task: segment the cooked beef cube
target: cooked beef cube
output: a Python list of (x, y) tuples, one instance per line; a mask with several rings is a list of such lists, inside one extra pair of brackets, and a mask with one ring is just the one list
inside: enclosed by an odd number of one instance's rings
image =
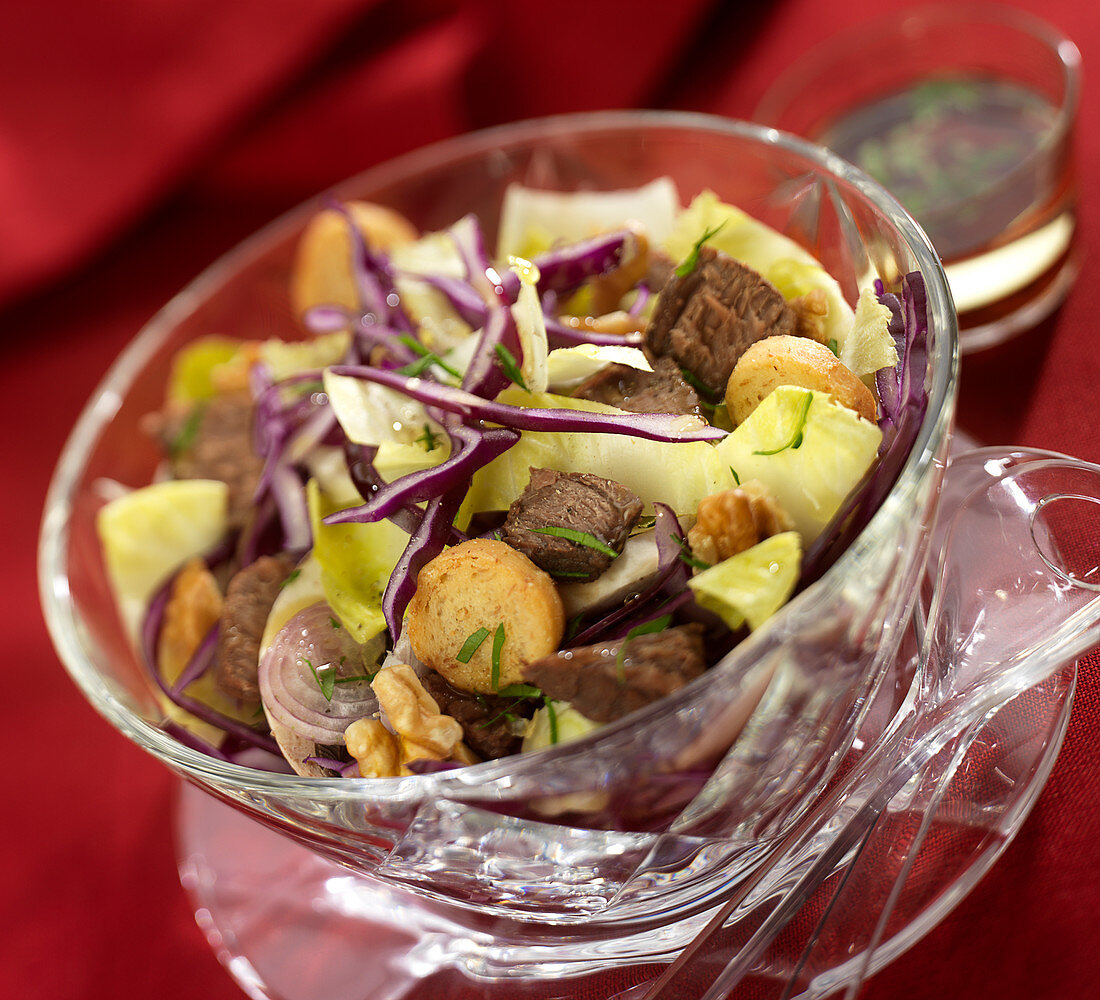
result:
[(609, 567), (614, 556), (592, 545), (544, 531), (549, 528), (584, 533), (615, 552), (620, 552), (643, 507), (641, 500), (630, 490), (618, 483), (587, 473), (563, 473), (549, 469), (532, 469), (530, 481), (523, 494), (512, 504), (502, 530), (502, 540), (552, 575), (575, 579), (588, 580), (596, 578)]
[(750, 345), (767, 336), (795, 333), (796, 316), (781, 294), (755, 271), (710, 247), (700, 248), (697, 266), (687, 275), (670, 279), (661, 292), (645, 335), (646, 348), (655, 356), (669, 356), (691, 373), (716, 396), (724, 394), (731, 373), (739, 358)]
[(612, 405), (631, 412), (646, 413), (699, 413), (699, 398), (692, 386), (684, 380), (681, 370), (674, 360), (664, 357), (654, 363), (652, 372), (643, 371), (626, 365), (612, 364), (602, 369), (583, 383), (573, 392), (573, 396)]
[(217, 479), (229, 486), (228, 511), (230, 528), (240, 528), (245, 524), (252, 510), (254, 493), (263, 469), (263, 460), (254, 451), (252, 434), (254, 410), (250, 397), (243, 393), (227, 393), (199, 403), (187, 413), (166, 415), (160, 422), (159, 435), (170, 457), (174, 477), (184, 479)]
[(229, 696), (245, 702), (259, 702), (258, 671), (260, 644), (270, 610), (284, 582), (293, 568), (293, 562), (286, 556), (264, 556), (236, 573), (229, 582), (223, 607), (214, 662), (215, 679), (220, 689)]
[(654, 295), (659, 293), (673, 276), (677, 264), (668, 256), (658, 251), (651, 251), (648, 261), (648, 267), (641, 283), (646, 285)]
[(421, 679), (424, 688), (438, 704), (442, 714), (450, 716), (462, 725), (464, 741), (469, 748), (485, 759), (495, 759), (517, 753), (522, 739), (512, 728), (512, 719), (531, 717), (538, 703), (530, 698), (475, 694), (455, 688), (436, 672), (429, 669)]
[(578, 712), (594, 722), (611, 722), (675, 691), (704, 671), (703, 626), (693, 623), (631, 638), (624, 643), (604, 643), (557, 652), (525, 666), (523, 673), (525, 680), (555, 700), (569, 702)]

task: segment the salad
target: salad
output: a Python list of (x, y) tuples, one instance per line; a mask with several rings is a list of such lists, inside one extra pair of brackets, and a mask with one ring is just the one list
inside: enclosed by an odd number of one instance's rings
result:
[(903, 277), (895, 295), (876, 281), (851, 308), (833, 277), (799, 245), (706, 191), (683, 207), (673, 183), (663, 177), (635, 191), (565, 194), (510, 187), (492, 253), (480, 220), (468, 215), (442, 231), (423, 233), (383, 205), (350, 202), (318, 211), (301, 236), (288, 288), (302, 340), (244, 341), (214, 330), (176, 355), (162, 408), (146, 420), (165, 457), (154, 483), (120, 491), (100, 510), (97, 525), (117, 605), (162, 696), (168, 733), (217, 758), (316, 777), (391, 777), (530, 752), (592, 732), (688, 685), (825, 571), (887, 494), (912, 444), (924, 407), (924, 307), (919, 276)]

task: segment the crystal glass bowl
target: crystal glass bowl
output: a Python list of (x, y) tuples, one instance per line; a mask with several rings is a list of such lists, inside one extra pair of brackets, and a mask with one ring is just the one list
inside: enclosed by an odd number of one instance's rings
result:
[(512, 955), (511, 974), (543, 974), (666, 953), (676, 943), (658, 932), (713, 906), (714, 894), (798, 819), (831, 777), (877, 696), (886, 721), (909, 684), (893, 669), (917, 593), (948, 442), (956, 387), (957, 333), (951, 300), (937, 256), (919, 228), (889, 195), (843, 160), (802, 140), (754, 125), (682, 113), (618, 112), (537, 120), (482, 132), (429, 147), (351, 179), (327, 196), (367, 199), (395, 207), (424, 230), (444, 227), (471, 210), (494, 233), (504, 189), (512, 182), (558, 190), (635, 187), (665, 174), (675, 180), (684, 203), (705, 187), (805, 246), (824, 263), (851, 302), (876, 278), (893, 290), (906, 272), (920, 272), (927, 292), (929, 343), (925, 380), (929, 402), (910, 455), (879, 511), (826, 574), (706, 674), (677, 694), (572, 744), (452, 771), (391, 779), (305, 779), (214, 760), (166, 735), (150, 681), (125, 637), (108, 589), (94, 525), (105, 479), (136, 487), (148, 482), (159, 456), (138, 428), (143, 416), (159, 407), (171, 356), (187, 341), (213, 331), (245, 337), (300, 336), (290, 312), (286, 279), (296, 238), (321, 198), (283, 217), (214, 264), (158, 313), (117, 361), (81, 417), (60, 459), (45, 511), (40, 558), (42, 598), (54, 640), (74, 680), (111, 724), (192, 784), (334, 861), (446, 908), (450, 918), (528, 947)]

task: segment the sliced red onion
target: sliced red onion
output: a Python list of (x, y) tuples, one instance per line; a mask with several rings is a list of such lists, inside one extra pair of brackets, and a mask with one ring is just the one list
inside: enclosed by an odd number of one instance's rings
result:
[[(361, 647), (337, 621), (328, 605), (322, 602), (311, 606), (298, 613), (281, 629), (262, 658), (259, 667), (259, 685), (265, 709), (272, 718), (302, 738), (327, 745), (344, 745), (344, 729), (354, 721), (374, 714), (379, 706), (367, 678), (375, 668), (364, 665)], [(331, 690), (322, 687), (330, 677), (332, 681)]]
[(365, 366), (335, 366), (330, 370), (335, 374), (361, 378), (391, 387), (421, 402), (456, 414), (466, 419), (479, 419), (520, 430), (563, 432), (590, 432), (618, 434), (671, 443), (720, 440), (726, 436), (726, 432), (690, 415), (662, 414), (607, 413), (567, 409), (524, 408), (491, 402), (464, 390)]

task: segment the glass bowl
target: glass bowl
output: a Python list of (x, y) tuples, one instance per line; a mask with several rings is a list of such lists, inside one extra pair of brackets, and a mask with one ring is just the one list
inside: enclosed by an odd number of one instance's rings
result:
[[(511, 125), (444, 142), (366, 172), (275, 222), (210, 267), (156, 316), (117, 361), (86, 408), (63, 451), (47, 501), (40, 547), (41, 598), (55, 643), (75, 682), (112, 725), (193, 785), (342, 866), (443, 909), (454, 926), (491, 930), (495, 940), (513, 942), (502, 975), (557, 975), (667, 954), (683, 939), (667, 929), (690, 922), (804, 814), (834, 773), (875, 701), (885, 725), (909, 684), (894, 669), (919, 588), (949, 437), (956, 388), (957, 332), (951, 298), (937, 256), (918, 226), (881, 187), (824, 148), (758, 125), (682, 113), (618, 112), (552, 118)], [(453, 771), (390, 779), (308, 779), (257, 770), (207, 757), (167, 735), (150, 681), (125, 637), (108, 588), (94, 526), (106, 479), (137, 487), (149, 481), (159, 456), (138, 429), (143, 416), (159, 407), (172, 353), (193, 338), (215, 331), (242, 337), (301, 336), (291, 315), (286, 281), (296, 237), (325, 198), (362, 198), (393, 206), (424, 230), (442, 228), (471, 210), (494, 232), (504, 189), (513, 181), (554, 190), (636, 187), (664, 174), (675, 180), (684, 203), (705, 187), (803, 245), (836, 277), (849, 302), (876, 279), (895, 291), (903, 274), (919, 271), (927, 293), (929, 344), (925, 380), (929, 401), (910, 454), (879, 510), (826, 574), (706, 674), (676, 694), (572, 744)]]

